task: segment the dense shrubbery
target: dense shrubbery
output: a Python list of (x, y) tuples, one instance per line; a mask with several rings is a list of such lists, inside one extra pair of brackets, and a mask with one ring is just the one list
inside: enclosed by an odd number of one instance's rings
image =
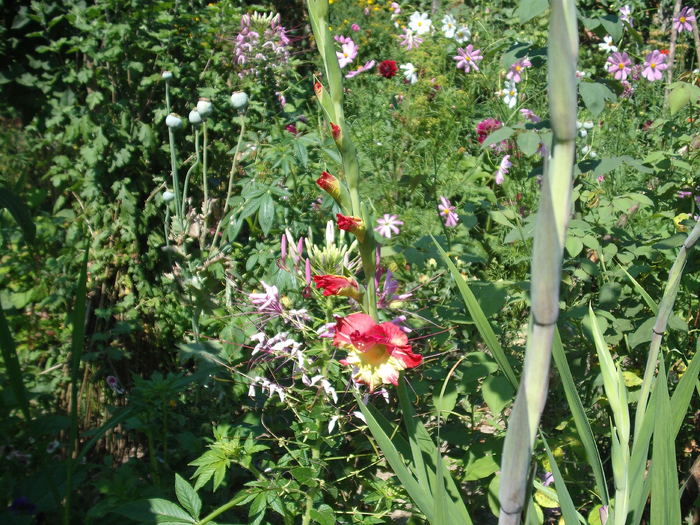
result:
[[(423, 447), (428, 464), (435, 460), (435, 447), (410, 420), (423, 420), (456, 484), (445, 493), (452, 502), (461, 497), (474, 523), (496, 522), (502, 449), (528, 336), (530, 268), (544, 164), (554, 142), (547, 93), (547, 3), (456, 5), (337, 0), (330, 5), (328, 51), (323, 57), (325, 28), (299, 4), (246, 6), (236, 2), (109, 2), (38, 2), (4, 9), (3, 54), (12, 64), (0, 76), (3, 98), (0, 169), (0, 338), (4, 367), (0, 379), (4, 466), (0, 472), (5, 501), (0, 516), (6, 523), (299, 523), (421, 523), (430, 517), (390, 455), (401, 453), (415, 473), (415, 446)], [(619, 406), (611, 394), (609, 348), (632, 405), (647, 394), (648, 346), (656, 344), (653, 328), (671, 295), (663, 293), (680, 249), (697, 223), (700, 204), (697, 28), (693, 12), (664, 1), (621, 5), (579, 2), (578, 127), (571, 214), (562, 267), (558, 325), (573, 381), (557, 360), (540, 429), (553, 454), (538, 445), (532, 461), (531, 522), (558, 523), (565, 490), (551, 479), (564, 480), (579, 513), (593, 525), (615, 508), (598, 481), (603, 472), (611, 499), (615, 494), (611, 420), (619, 428)], [(663, 341), (658, 379), (672, 394), (676, 450), (665, 453), (669, 483), (677, 492), (698, 454), (697, 398), (688, 399), (697, 380), (700, 311), (697, 249), (691, 246)], [(575, 386), (604, 464), (597, 471), (571, 398)], [(699, 507), (691, 488), (683, 491), (682, 512)], [(394, 452), (378, 437), (377, 424), (392, 437)], [(654, 388), (653, 407), (665, 406), (661, 389)], [(642, 523), (645, 497), (630, 518)]]

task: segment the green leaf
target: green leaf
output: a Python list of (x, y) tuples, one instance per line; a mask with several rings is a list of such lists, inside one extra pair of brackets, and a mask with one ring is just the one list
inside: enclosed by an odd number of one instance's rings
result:
[(258, 216), (259, 223), (264, 234), (268, 235), (269, 231), (272, 226), (274, 219), (274, 202), (270, 194), (266, 194), (261, 200)]
[(179, 506), (167, 500), (156, 498), (140, 500), (130, 503), (119, 508), (114, 511), (118, 514), (139, 522), (152, 524), (155, 521), (159, 525), (170, 525), (193, 524), (197, 522), (190, 516)]
[(667, 388), (667, 381), (662, 359), (659, 363), (660, 369), (653, 389), (658, 390), (658, 405), (655, 420), (652, 453), (652, 462), (650, 474), (651, 480), (651, 504), (650, 523), (671, 524), (681, 523), (681, 514), (676, 460), (675, 439), (671, 430), (672, 410)]
[(464, 481), (473, 481), (486, 478), (499, 470), (499, 466), (494, 459), (492, 454), (487, 454), (483, 456), (475, 459), (470, 451), (470, 458), (464, 472)]
[(520, 23), (524, 23), (544, 13), (549, 6), (548, 0), (520, 0), (517, 10), (517, 12)]
[(556, 489), (558, 501), (561, 508), (565, 523), (575, 524), (579, 522), (577, 512), (561, 473), (554, 457), (546, 440), (542, 440), (548, 456)]
[(178, 501), (187, 511), (190, 515), (196, 519), (199, 519), (202, 504), (201, 500), (196, 492), (190, 484), (177, 473), (175, 475), (175, 490)]
[(333, 509), (329, 505), (325, 504), (321, 504), (317, 509), (311, 509), (311, 517), (313, 520), (321, 525), (335, 525), (336, 523), (335, 515)]
[(22, 372), (16, 349), (15, 343), (4, 315), (4, 310), (0, 304), (0, 347), (7, 376), (13, 393), (25, 419), (28, 423), (31, 420), (27, 394), (22, 377)]
[(603, 111), (606, 100), (613, 101), (618, 97), (604, 84), (593, 82), (584, 81), (579, 83), (579, 91), (584, 103), (594, 117), (598, 116)]
[(512, 400), (515, 390), (506, 377), (502, 375), (491, 375), (484, 380), (482, 387), (482, 395), (489, 408), (494, 416), (498, 416), (506, 405)]
[(489, 134), (482, 144), (482, 148), (485, 148), (493, 144), (500, 142), (509, 138), (513, 135), (515, 129), (508, 127), (502, 127)]
[(13, 217), (22, 230), (26, 242), (32, 244), (35, 240), (36, 229), (30, 213), (29, 209), (20, 198), (20, 197), (8, 188), (0, 185), (0, 208), (6, 208)]
[(517, 134), (517, 144), (520, 149), (525, 155), (530, 156), (536, 153), (540, 145), (541, 141), (540, 137), (536, 132), (532, 131), (525, 131), (527, 132)]
[(697, 104), (700, 100), (700, 87), (684, 82), (674, 82), (671, 86), (671, 91), (669, 95), (669, 106), (671, 115), (675, 114), (688, 104)]

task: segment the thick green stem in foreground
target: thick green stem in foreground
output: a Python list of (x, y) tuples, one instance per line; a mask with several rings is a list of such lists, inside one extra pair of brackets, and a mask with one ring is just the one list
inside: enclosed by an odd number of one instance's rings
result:
[(548, 89), (553, 135), (552, 154), (546, 166), (534, 238), (531, 278), (531, 313), (524, 366), (517, 395), (508, 424), (501, 468), (501, 485), (499, 490), (500, 508), (499, 525), (516, 525), (520, 522), (527, 486), (529, 466), (538, 428), (548, 389), (548, 378), (554, 332), (558, 315), (559, 291), (561, 264), (569, 217), (572, 176), (575, 153), (577, 85), (575, 76), (578, 48), (575, 6), (573, 0), (553, 0), (551, 4), (548, 57)]

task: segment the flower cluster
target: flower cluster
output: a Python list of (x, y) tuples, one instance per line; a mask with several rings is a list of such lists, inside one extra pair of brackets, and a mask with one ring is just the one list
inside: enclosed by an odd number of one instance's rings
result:
[[(662, 79), (662, 72), (668, 68), (666, 61), (666, 54), (658, 50), (654, 50), (646, 55), (643, 68), (640, 75), (651, 82)], [(634, 66), (628, 54), (623, 52), (614, 52), (608, 59), (606, 63), (608, 72), (612, 74), (616, 80), (625, 81), (630, 74), (634, 75)]]
[(261, 70), (276, 67), (288, 61), (290, 54), (289, 50), (290, 42), (285, 27), (281, 25), (279, 13), (274, 15), (272, 13), (265, 15), (254, 13), (253, 15), (245, 14), (241, 19), (239, 32), (234, 41), (234, 63), (244, 68), (239, 72), (239, 76), (258, 76)]

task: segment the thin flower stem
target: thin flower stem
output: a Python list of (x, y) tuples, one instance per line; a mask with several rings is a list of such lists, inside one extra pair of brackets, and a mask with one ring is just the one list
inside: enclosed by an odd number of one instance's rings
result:
[(202, 205), (202, 212), (203, 216), (202, 223), (202, 231), (200, 237), (200, 249), (203, 249), (205, 244), (207, 232), (208, 220), (210, 203), (209, 201), (207, 173), (208, 161), (208, 129), (207, 120), (205, 119), (202, 125), (203, 132), (202, 175), (203, 193), (204, 201)]

